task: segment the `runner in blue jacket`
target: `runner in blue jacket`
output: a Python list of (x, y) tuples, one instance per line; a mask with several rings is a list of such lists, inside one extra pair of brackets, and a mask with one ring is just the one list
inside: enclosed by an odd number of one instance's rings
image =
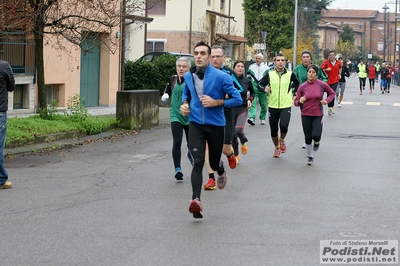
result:
[(205, 160), (205, 155), (206, 143), (208, 143), (209, 151), (209, 160), (211, 168), (218, 173), (217, 183), (218, 189), (223, 189), (226, 183), (227, 177), (221, 157), (222, 150), (224, 143), (225, 126), (226, 122), (224, 114), (224, 107), (234, 107), (242, 104), (242, 99), (240, 94), (233, 84), (231, 77), (222, 71), (216, 69), (208, 63), (212, 54), (210, 46), (203, 42), (199, 42), (194, 48), (195, 66), (188, 72), (184, 74), (185, 83), (180, 110), (183, 115), (189, 115), (189, 149), (194, 160), (194, 164), (191, 175), (192, 189), (192, 200), (189, 207), (189, 212), (192, 213), (194, 218), (202, 218), (202, 206), (200, 198), (203, 180), (202, 174)]

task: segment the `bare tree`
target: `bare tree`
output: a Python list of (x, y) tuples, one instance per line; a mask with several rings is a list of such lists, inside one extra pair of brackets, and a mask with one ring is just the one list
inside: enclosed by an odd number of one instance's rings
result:
[(0, 7), (2, 13), (0, 17), (0, 31), (3, 35), (11, 35), (15, 32), (22, 32), (25, 37), (35, 39), (35, 54), (37, 77), (37, 83), (39, 95), (39, 104), (40, 108), (47, 108), (46, 103), (46, 95), (44, 75), (44, 61), (43, 57), (44, 45), (51, 45), (52, 48), (59, 51), (64, 51), (68, 49), (67, 45), (68, 43), (85, 51), (89, 52), (93, 47), (83, 45), (89, 39), (95, 44), (106, 48), (107, 52), (115, 53), (118, 49), (121, 40), (116, 36), (115, 32), (120, 30), (121, 25), (124, 26), (125, 19), (126, 15), (144, 15), (146, 1), (142, 0), (2, 0)]

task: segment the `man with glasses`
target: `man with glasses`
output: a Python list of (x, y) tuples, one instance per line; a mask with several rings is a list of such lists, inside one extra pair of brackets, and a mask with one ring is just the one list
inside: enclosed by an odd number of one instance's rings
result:
[[(291, 116), (291, 108), (293, 104), (293, 97), (297, 90), (300, 84), (299, 80), (293, 72), (285, 68), (286, 62), (286, 57), (281, 53), (279, 53), (275, 56), (274, 61), (275, 69), (270, 71), (262, 78), (258, 84), (259, 91), (264, 92), (268, 94), (268, 114), (272, 140), (275, 147), (273, 158), (279, 158), (281, 154), (286, 152), (285, 136), (286, 137)], [(278, 138), (278, 132), (280, 128), (280, 135)]]

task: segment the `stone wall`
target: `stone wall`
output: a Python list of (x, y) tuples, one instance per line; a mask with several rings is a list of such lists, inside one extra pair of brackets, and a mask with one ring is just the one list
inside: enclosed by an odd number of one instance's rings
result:
[(117, 91), (116, 117), (119, 122), (118, 126), (128, 129), (136, 129), (147, 128), (159, 124), (159, 102), (160, 98), (158, 90), (129, 90), (125, 91)]

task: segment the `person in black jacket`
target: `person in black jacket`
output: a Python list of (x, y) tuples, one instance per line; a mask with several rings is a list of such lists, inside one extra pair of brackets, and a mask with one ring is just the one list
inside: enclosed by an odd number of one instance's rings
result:
[(239, 151), (239, 146), (238, 139), (240, 140), (241, 146), (241, 151), (244, 156), (248, 149), (247, 144), (248, 140), (244, 134), (244, 130), (248, 115), (248, 110), (251, 106), (255, 96), (255, 92), (251, 80), (244, 75), (245, 71), (245, 66), (244, 61), (236, 61), (233, 66), (233, 70), (236, 74), (243, 89), (240, 93), (242, 97), (243, 102), (241, 106), (235, 107), (233, 109), (234, 126), (235, 130), (234, 131), (232, 144), (237, 164), (240, 160)]
[(381, 90), (383, 95), (386, 91), (387, 87), (387, 78), (389, 74), (389, 69), (387, 67), (386, 63), (382, 63), (382, 66), (380, 70), (381, 82)]
[(345, 93), (346, 83), (346, 78), (344, 77), (350, 77), (350, 73), (346, 63), (343, 62), (343, 58), (341, 57), (340, 56), (338, 60), (342, 63), (342, 68), (341, 77), (339, 81), (337, 90), (336, 91), (336, 97), (339, 97), (338, 104), (339, 109), (341, 107), (341, 103), (343, 99), (344, 91)]
[(12, 69), (10, 65), (7, 61), (0, 60), (0, 189), (5, 189), (12, 188), (12, 183), (8, 179), (8, 174), (4, 167), (4, 155), (3, 153), (5, 142), (7, 127), (7, 121), (8, 99), (8, 92), (15, 90), (15, 84), (14, 75)]

